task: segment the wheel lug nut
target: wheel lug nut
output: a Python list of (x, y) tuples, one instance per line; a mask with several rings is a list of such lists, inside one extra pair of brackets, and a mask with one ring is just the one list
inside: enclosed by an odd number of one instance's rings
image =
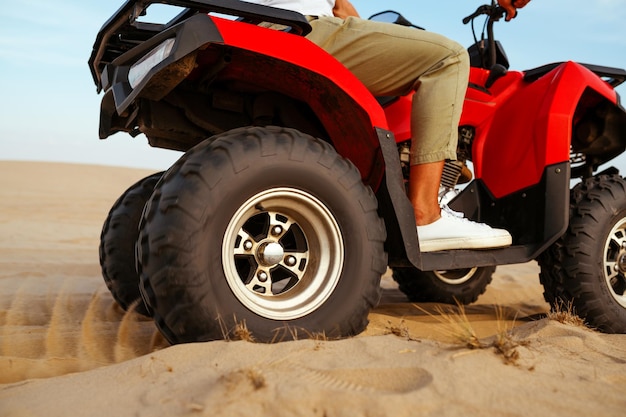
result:
[(260, 282), (266, 282), (268, 278), (268, 276), (266, 272), (262, 271), (260, 272), (259, 272), (257, 276)]
[(288, 256), (287, 258), (286, 256), (285, 262), (288, 266), (292, 267), (295, 266), (295, 265), (297, 261), (295, 257), (293, 256)]
[(244, 249), (248, 251), (252, 249), (253, 245), (253, 244), (250, 240), (246, 240), (248, 241), (244, 242), (244, 246), (243, 244)]
[(283, 232), (283, 228), (280, 226), (274, 226), (272, 229), (272, 234), (276, 236), (280, 235)]

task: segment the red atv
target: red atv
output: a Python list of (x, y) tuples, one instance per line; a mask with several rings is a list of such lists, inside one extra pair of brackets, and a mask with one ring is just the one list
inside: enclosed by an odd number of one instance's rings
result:
[[(126, 309), (134, 306), (154, 320), (169, 342), (179, 343), (235, 337), (244, 329), (263, 342), (322, 334), (330, 338), (356, 335), (366, 327), (368, 313), (380, 298), (380, 278), (389, 266), (410, 300), (472, 303), (485, 289), (496, 266), (539, 259), (546, 299), (552, 304), (569, 303), (592, 325), (608, 332), (626, 332), (626, 182), (613, 167), (597, 174), (598, 167), (623, 152), (626, 146), (626, 115), (613, 88), (626, 79), (625, 70), (566, 62), (522, 72), (509, 70), (505, 53), (493, 37), (493, 25), (504, 12), (494, 4), (480, 7), (466, 22), (487, 15), (488, 43), (478, 42), (470, 48), (473, 67), (459, 133), (458, 162), (447, 163), (442, 188), (448, 198), (460, 178), (468, 178), (466, 162), (471, 160), (475, 177), (448, 204), (470, 218), (509, 230), (513, 237), (512, 247), (492, 250), (462, 250), (420, 253), (411, 203), (406, 196), (410, 97), (375, 97), (339, 62), (304, 37), (311, 29), (306, 19), (298, 13), (232, 0), (169, 0), (164, 2), (128, 0), (99, 32), (89, 64), (97, 86), (103, 92), (100, 127), (101, 139), (123, 130), (135, 136), (143, 132), (151, 145), (185, 152), (167, 172), (153, 175), (129, 188), (112, 207), (101, 234), (100, 260), (104, 277), (115, 299)], [(181, 7), (180, 13), (166, 24), (146, 23), (141, 18), (154, 2)], [(407, 25), (399, 15), (389, 11), (376, 17)], [(285, 30), (265, 29), (262, 21), (282, 25)], [(572, 179), (582, 180), (570, 191)]]

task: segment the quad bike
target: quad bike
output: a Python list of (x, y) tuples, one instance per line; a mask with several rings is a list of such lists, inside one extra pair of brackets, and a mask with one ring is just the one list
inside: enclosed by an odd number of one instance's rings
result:
[[(89, 62), (98, 91), (103, 91), (99, 136), (104, 139), (115, 133), (144, 134), (152, 146), (183, 151), (182, 157), (166, 172), (153, 175), (132, 186), (113, 206), (103, 229), (100, 257), (104, 277), (113, 295), (126, 309), (141, 297), (140, 312), (150, 316), (171, 344), (229, 338), (246, 328), (256, 340), (265, 342), (321, 334), (331, 338), (353, 336), (366, 328), (368, 313), (380, 298), (380, 277), (390, 266), (401, 289), (413, 300), (472, 302), (484, 291), (496, 266), (538, 260), (546, 298), (551, 304), (570, 303), (591, 325), (608, 332), (626, 332), (626, 182), (613, 167), (597, 173), (599, 167), (626, 149), (626, 116), (614, 88), (626, 79), (625, 70), (568, 62), (556, 63), (526, 71), (510, 71), (505, 53), (493, 35), (493, 26), (504, 14), (495, 4), (481, 6), (465, 23), (486, 15), (487, 38), (469, 48), (472, 65), (469, 88), (459, 129), (458, 161), (446, 163), (442, 189), (454, 189), (471, 161), (474, 178), (455, 194), (448, 205), (475, 220), (508, 230), (513, 238), (513, 246), (497, 249), (420, 252), (413, 211), (404, 187), (408, 173), (410, 97), (375, 97), (339, 62), (304, 37), (312, 28), (299, 13), (233, 0), (129, 0), (101, 27)], [(181, 7), (180, 14), (165, 24), (147, 23), (141, 19), (152, 2)], [(402, 16), (388, 11), (376, 17), (407, 25)], [(570, 191), (573, 179), (581, 179)]]

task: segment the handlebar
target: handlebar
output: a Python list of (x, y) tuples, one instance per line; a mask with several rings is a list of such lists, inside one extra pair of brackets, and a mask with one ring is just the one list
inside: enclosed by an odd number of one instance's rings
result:
[[(463, 19), (463, 25), (472, 22), (472, 30), (474, 34), (474, 28), (473, 21), (478, 17), (482, 15), (488, 16), (486, 27), (487, 35), (488, 55), (486, 63), (486, 68), (492, 69), (497, 64), (496, 45), (493, 27), (495, 22), (500, 20), (506, 14), (505, 10), (492, 0), (490, 5), (483, 5), (478, 7), (475, 12)], [(476, 40), (475, 33), (474, 36)]]
[(479, 6), (475, 12), (468, 16), (463, 19), (463, 24), (466, 24), (478, 17), (482, 15), (486, 15), (489, 16), (489, 21), (494, 22), (499, 20), (505, 15), (506, 11), (501, 7), (495, 4), (485, 5)]

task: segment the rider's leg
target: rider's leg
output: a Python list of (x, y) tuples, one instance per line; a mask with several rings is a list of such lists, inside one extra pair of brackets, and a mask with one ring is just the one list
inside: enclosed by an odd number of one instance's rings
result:
[(441, 212), (438, 202), (438, 193), (444, 160), (456, 158), (457, 131), (469, 75), (469, 59), (465, 50), (461, 45), (440, 35), (407, 27), (353, 18), (343, 19), (324, 17), (310, 21), (314, 30), (307, 37), (334, 56), (356, 75), (375, 96), (403, 95), (415, 91), (411, 121), (412, 137), (410, 188), (409, 196), (414, 207), (416, 222), (422, 250), (435, 250), (505, 246), (511, 243), (511, 237), (507, 232), (461, 218), (447, 209)]
[(439, 186), (444, 165), (443, 161), (429, 163), (419, 164), (411, 166), (409, 182), (409, 197), (413, 206), (415, 215), (416, 223), (419, 226), (433, 223), (441, 217), (438, 199)]

